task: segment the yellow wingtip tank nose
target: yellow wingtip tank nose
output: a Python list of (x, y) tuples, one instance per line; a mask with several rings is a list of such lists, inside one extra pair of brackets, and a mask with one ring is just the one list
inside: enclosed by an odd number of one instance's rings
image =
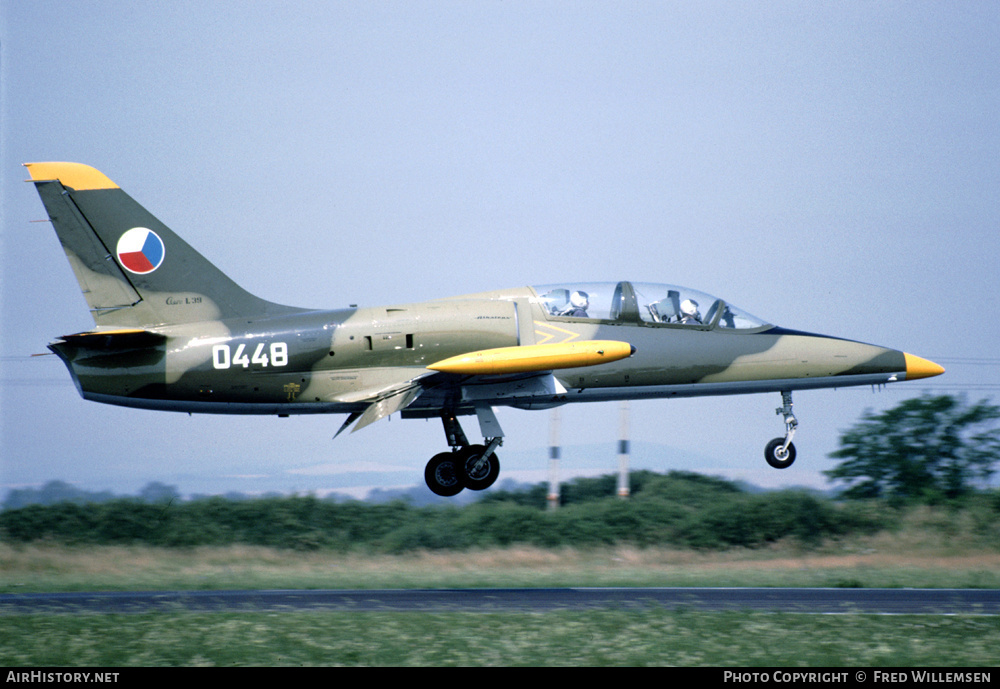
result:
[(912, 380), (931, 377), (943, 374), (945, 370), (943, 367), (931, 361), (904, 352), (906, 368), (906, 380)]

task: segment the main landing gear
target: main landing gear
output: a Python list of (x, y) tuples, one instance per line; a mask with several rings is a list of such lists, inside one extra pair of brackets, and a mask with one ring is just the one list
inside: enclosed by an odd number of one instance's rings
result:
[(792, 442), (798, 423), (792, 412), (792, 391), (781, 391), (783, 406), (776, 409), (776, 414), (783, 415), (786, 428), (785, 438), (775, 438), (768, 443), (765, 449), (765, 458), (768, 464), (777, 469), (785, 469), (792, 465), (796, 457), (795, 447)]
[(491, 407), (477, 407), (477, 414), (484, 437), (485, 445), (470, 444), (454, 414), (445, 411), (442, 416), (445, 434), (453, 451), (436, 454), (427, 464), (425, 470), (425, 480), (432, 493), (446, 497), (454, 496), (466, 488), (478, 491), (488, 488), (495, 482), (499, 474), (500, 466), (495, 451), (502, 443), (503, 433)]

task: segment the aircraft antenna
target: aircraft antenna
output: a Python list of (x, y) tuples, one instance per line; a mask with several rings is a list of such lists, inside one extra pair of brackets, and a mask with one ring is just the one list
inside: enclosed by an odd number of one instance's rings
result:
[(550, 416), (549, 470), (549, 489), (547, 498), (549, 510), (554, 510), (558, 508), (560, 496), (559, 469), (560, 449), (559, 445), (560, 427), (560, 418), (559, 407), (552, 409)]
[(627, 499), (630, 493), (629, 484), (629, 460), (630, 444), (629, 437), (630, 433), (629, 416), (629, 405), (628, 401), (622, 401), (620, 408), (620, 432), (618, 452), (619, 462), (618, 487), (618, 495), (620, 498)]

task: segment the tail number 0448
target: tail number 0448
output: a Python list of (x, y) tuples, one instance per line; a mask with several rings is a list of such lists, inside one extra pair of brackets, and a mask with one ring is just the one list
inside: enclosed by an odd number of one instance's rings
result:
[(232, 366), (241, 366), (248, 369), (252, 366), (265, 368), (269, 366), (281, 367), (288, 365), (288, 351), (286, 342), (272, 342), (265, 351), (265, 343), (258, 343), (251, 356), (246, 344), (239, 344), (233, 352), (229, 344), (221, 344), (213, 346), (213, 365), (215, 369), (228, 369)]

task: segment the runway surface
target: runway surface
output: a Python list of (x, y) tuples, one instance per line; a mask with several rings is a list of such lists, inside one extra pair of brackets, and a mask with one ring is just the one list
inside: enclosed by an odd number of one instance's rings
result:
[(34, 593), (0, 595), (0, 615), (50, 613), (126, 613), (196, 611), (294, 611), (529, 612), (572, 610), (660, 608), (711, 611), (766, 611), (822, 614), (851, 613), (883, 614), (1000, 615), (1000, 590), (987, 589), (692, 588), (519, 588), (515, 589), (398, 589), (376, 590), (251, 590), (211, 591)]

